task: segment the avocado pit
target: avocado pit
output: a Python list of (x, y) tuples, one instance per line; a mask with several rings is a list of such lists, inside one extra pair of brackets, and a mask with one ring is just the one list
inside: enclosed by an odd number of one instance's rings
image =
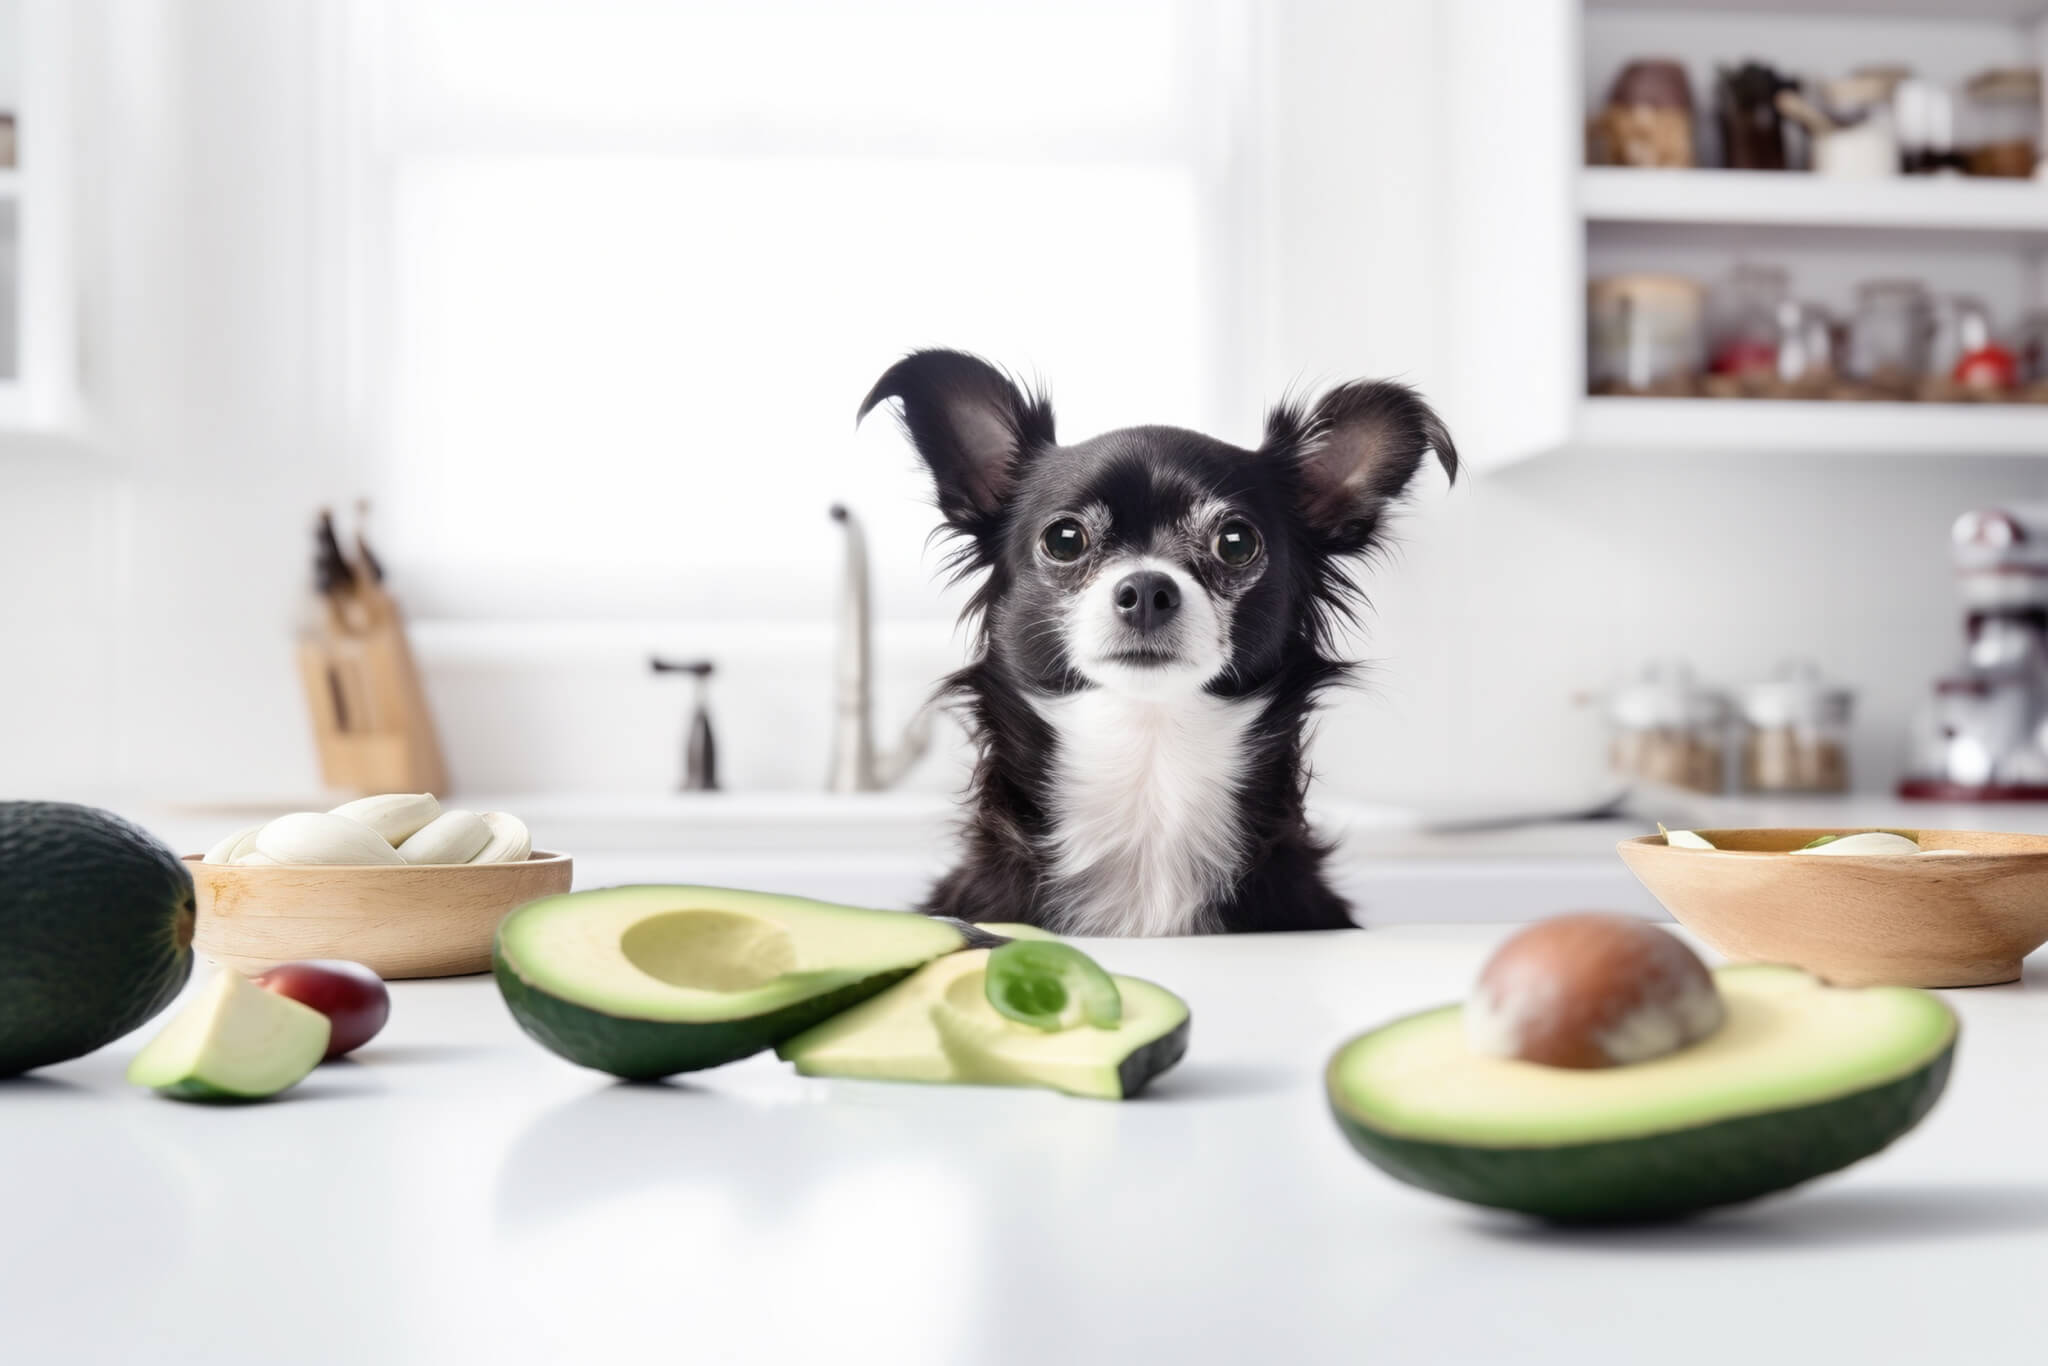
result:
[(1516, 933), (1495, 954), (1484, 969), (1464, 1009), (1465, 1039), (1475, 1053), (1564, 1068), (1595, 1069), (1638, 1063), (1673, 1053), (1714, 1033), (1726, 1014), (1712, 975), (1687, 945), (1654, 925), (1617, 914), (1583, 913), (1557, 917)]

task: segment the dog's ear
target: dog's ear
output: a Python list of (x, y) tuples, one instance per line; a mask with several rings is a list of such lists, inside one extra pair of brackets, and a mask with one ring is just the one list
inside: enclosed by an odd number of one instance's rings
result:
[(1388, 506), (1402, 496), (1428, 452), (1434, 451), (1451, 480), (1455, 480), (1459, 458), (1445, 425), (1415, 390), (1391, 381), (1357, 381), (1334, 388), (1310, 409), (1291, 401), (1282, 402), (1269, 413), (1262, 451), (1271, 457), (1292, 461), (1300, 478), (1305, 514), (1313, 525), (1355, 550), (1368, 545)]
[(978, 527), (998, 509), (1013, 487), (1021, 463), (1055, 442), (1053, 413), (1045, 397), (1026, 393), (998, 369), (977, 357), (950, 350), (923, 350), (905, 357), (883, 374), (861, 404), (857, 421), (886, 399), (901, 399), (901, 426), (933, 474), (941, 512), (958, 527)]

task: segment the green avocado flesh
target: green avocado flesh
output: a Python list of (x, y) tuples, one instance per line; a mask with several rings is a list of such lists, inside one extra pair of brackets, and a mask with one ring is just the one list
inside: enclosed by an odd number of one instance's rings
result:
[(160, 1012), (180, 991), (190, 975), (195, 914), (194, 885), (183, 864), (144, 831), (112, 813), (64, 802), (0, 802), (0, 1078), (83, 1055), (139, 1027)]
[(1956, 1018), (1937, 996), (1910, 988), (1835, 989), (1794, 968), (1738, 965), (1714, 973), (1727, 1011), (1722, 1029), (1698, 1043), (1652, 1061), (1604, 1069), (1564, 1069), (1476, 1054), (1467, 1048), (1459, 1006), (1409, 1016), (1350, 1041), (1333, 1056), (1325, 1080), (1336, 1121), (1359, 1153), (1398, 1179), (1461, 1200), (1562, 1221), (1628, 1221), (1671, 1217), (1780, 1190), (1869, 1157), (1911, 1129), (1932, 1107), (1946, 1083), (1957, 1035)]
[(1121, 997), (1113, 979), (1091, 959), (1068, 945), (1055, 941), (1014, 941), (994, 948), (987, 962), (984, 981), (986, 999), (1003, 1017), (1050, 1033), (1084, 1024), (1113, 1029), (1121, 1019)]
[(1185, 1055), (1190, 1014), (1184, 1001), (1147, 981), (1121, 976), (1112, 978), (1123, 1000), (1123, 1020), (1111, 1030), (1085, 1024), (1052, 1033), (1004, 1018), (986, 1000), (987, 950), (972, 950), (940, 959), (880, 995), (785, 1042), (778, 1052), (805, 1075), (917, 1082), (1037, 1086), (1093, 1098), (1128, 1099)]
[(134, 1059), (126, 1073), (130, 1081), (178, 1099), (205, 1101), (243, 1101), (269, 1098), (302, 1080), (322, 1061), (330, 1036), (330, 1019), (317, 1010), (259, 987), (232, 970), (223, 968)]
[(633, 886), (559, 895), (527, 904), (501, 923), (493, 956), (497, 981), (516, 1022), (539, 1042), (572, 1062), (627, 1078), (648, 1079), (720, 1065), (766, 1049), (890, 986), (930, 960), (958, 951), (966, 941), (959, 928), (921, 915), (864, 909), (771, 894), (693, 886)]

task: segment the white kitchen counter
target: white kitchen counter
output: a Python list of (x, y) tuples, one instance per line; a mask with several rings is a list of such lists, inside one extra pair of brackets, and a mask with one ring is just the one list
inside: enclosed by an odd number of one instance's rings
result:
[[(1638, 794), (1627, 818), (1543, 823), (1460, 833), (1438, 832), (1425, 812), (1323, 796), (1311, 809), (1317, 829), (1336, 843), (1329, 874), (1366, 926), (1527, 921), (1569, 910), (1600, 908), (1659, 918), (1664, 913), (1614, 855), (1616, 842), (1653, 830), (1657, 820), (1680, 826), (1959, 827), (2048, 833), (2048, 805), (1934, 805), (1905, 803), (1880, 795), (1782, 799), (1714, 798), (1670, 791)], [(538, 846), (575, 854), (579, 888), (639, 880), (674, 880), (758, 888), (880, 906), (913, 906), (951, 862), (960, 807), (944, 794), (898, 792), (849, 796), (801, 792), (648, 795), (468, 795), (460, 805), (514, 811), (530, 823)], [(105, 803), (142, 822), (183, 853), (204, 850), (226, 833), (292, 809), (319, 809), (334, 797), (307, 794), (297, 799), (229, 806), (183, 807), (116, 801)]]
[(1351, 1153), (1324, 1112), (1319, 1068), (1343, 1037), (1388, 1017), (1460, 995), (1503, 927), (1418, 926), (1315, 936), (1101, 943), (1105, 963), (1174, 986), (1195, 1010), (1190, 1057), (1141, 1101), (1114, 1105), (1030, 1092), (800, 1079), (768, 1056), (662, 1085), (621, 1085), (558, 1060), (517, 1032), (488, 979), (396, 984), (392, 1025), (353, 1062), (328, 1066), (278, 1102), (230, 1109), (177, 1104), (127, 1086), (120, 1077), (141, 1036), (0, 1088), (0, 1360), (25, 1366), (289, 1363), (891, 1362), (892, 1366), (1085, 1363), (1683, 1363), (2038, 1360), (2048, 1243), (2048, 988), (2022, 985), (1949, 993), (1966, 1022), (1952, 1090), (1921, 1129), (1875, 1160), (1803, 1191), (1673, 1228), (1559, 1232), (1476, 1211), (1397, 1185)]

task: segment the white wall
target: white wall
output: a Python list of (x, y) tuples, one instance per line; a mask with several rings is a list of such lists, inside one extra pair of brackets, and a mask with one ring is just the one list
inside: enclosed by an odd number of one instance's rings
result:
[(309, 509), (349, 487), (336, 459), (317, 308), (315, 106), (318, 8), (243, 0), (110, 0), (77, 7), (81, 53), (76, 112), (84, 384), (96, 425), (84, 447), (27, 457), (44, 446), (15, 439), (0, 447), (0, 523), (16, 523), (0, 548), (7, 595), (9, 667), (0, 671), (0, 789), (9, 792), (274, 793), (308, 788), (312, 759), (287, 642), (300, 601)]
[[(291, 797), (317, 782), (287, 645), (302, 591), (310, 510), (353, 489), (323, 283), (319, 8), (242, 0), (104, 0), (87, 29), (101, 62), (82, 92), (88, 381), (104, 440), (87, 455), (0, 444), (0, 795), (75, 793)], [(1778, 460), (1768, 453), (1682, 462), (1642, 455), (1548, 459), (1446, 490), (1426, 479), (1396, 552), (1370, 575), (1372, 683), (1332, 708), (1317, 753), (1324, 781), (1346, 792), (1384, 797), (1531, 794), (1580, 788), (1598, 776), (1598, 723), (1571, 699), (1651, 654), (1684, 653), (1710, 675), (1739, 682), (1800, 651), (1863, 688), (1862, 775), (1889, 778), (1906, 712), (1956, 648), (1956, 620), (1943, 560), (1946, 523), (1963, 507), (2044, 493), (2041, 467), (2025, 461)], [(1274, 396), (1291, 380), (1399, 373), (1430, 389), (1445, 369), (1440, 303), (1457, 263), (1445, 257), (1431, 62), (1442, 34), (1428, 4), (1271, 5), (1264, 43), (1288, 78), (1272, 90), (1246, 311), (1262, 357), (1256, 389)], [(747, 788), (815, 786), (825, 766), (831, 629), (823, 616), (758, 627), (673, 621), (526, 633), (432, 623), (419, 639), (456, 774), (473, 788), (661, 789), (673, 780), (685, 689), (642, 673), (649, 648), (720, 656), (716, 703), (728, 781)], [(957, 634), (892, 584), (880, 654), (885, 732), (962, 651)], [(829, 528), (820, 525), (796, 558), (829, 590)], [(958, 739), (918, 785), (957, 782)], [(1243, 439), (1257, 429), (1254, 411), (1223, 434)]]

